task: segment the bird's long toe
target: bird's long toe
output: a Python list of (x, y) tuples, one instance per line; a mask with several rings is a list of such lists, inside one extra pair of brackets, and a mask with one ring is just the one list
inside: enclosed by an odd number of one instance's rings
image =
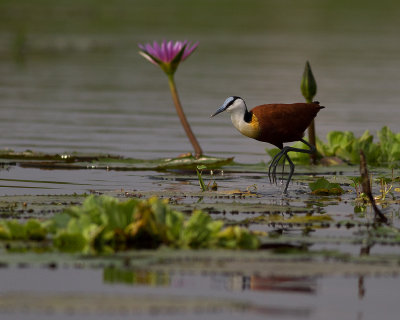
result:
[(270, 183), (272, 183), (271, 174), (271, 168), (273, 164), (273, 162), (272, 162), (269, 167), (268, 172), (268, 176)]
[(273, 181), (276, 185), (277, 183), (277, 176), (276, 178), (277, 172), (276, 174), (277, 168), (281, 159), (286, 156), (286, 154), (283, 149), (283, 151), (278, 154), (274, 159), (275, 160), (273, 164), (272, 173)]
[(277, 184), (277, 180), (276, 173), (277, 167), (279, 163), (279, 161), (277, 161), (274, 165), (272, 174), (273, 178), (273, 183)]
[(270, 183), (276, 183), (276, 169), (277, 163), (275, 162), (273, 163), (272, 163), (269, 169), (269, 173), (268, 176), (269, 174)]
[(269, 165), (268, 176), (271, 184), (272, 183), (276, 182), (276, 168), (282, 156), (282, 149), (280, 152), (275, 155), (271, 162), (270, 167)]
[(272, 183), (274, 182), (273, 169), (276, 163), (276, 160), (279, 155), (278, 153), (272, 160), (268, 170), (268, 176), (271, 184)]

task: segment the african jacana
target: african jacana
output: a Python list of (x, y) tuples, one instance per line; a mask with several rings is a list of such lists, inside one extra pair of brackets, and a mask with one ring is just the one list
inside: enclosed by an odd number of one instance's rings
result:
[[(241, 98), (237, 96), (233, 96), (226, 99), (222, 106), (210, 117), (212, 117), (224, 111), (231, 112), (231, 120), (233, 124), (239, 132), (248, 137), (275, 145), (281, 150), (273, 159), (269, 168), (268, 175), (271, 182), (276, 182), (276, 169), (278, 164), (282, 157), (286, 157), (290, 166), (290, 172), (285, 186), (284, 193), (287, 193), (288, 186), (294, 172), (295, 166), (287, 153), (290, 152), (315, 153), (316, 147), (303, 140), (304, 132), (311, 122), (316, 116), (320, 109), (325, 108), (319, 105), (319, 102), (307, 103), (281, 104), (266, 104), (257, 106), (248, 112), (245, 101)], [(283, 143), (295, 141), (300, 141), (307, 145), (310, 149), (309, 150), (296, 148), (288, 146), (283, 147)], [(272, 169), (272, 181), (271, 178), (271, 167)]]

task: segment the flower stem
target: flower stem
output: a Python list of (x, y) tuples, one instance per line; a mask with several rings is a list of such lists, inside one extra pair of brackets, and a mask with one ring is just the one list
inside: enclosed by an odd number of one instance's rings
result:
[[(317, 148), (316, 144), (315, 125), (314, 119), (313, 119), (308, 128), (308, 131), (309, 143)], [(314, 164), (314, 166), (317, 162), (317, 152), (315, 151), (314, 153), (310, 154), (311, 165), (312, 164)]]
[[(316, 141), (315, 126), (315, 122), (313, 118), (308, 128), (308, 139), (309, 143), (317, 148)], [(315, 149), (315, 152), (310, 154), (310, 163), (314, 165), (317, 163), (317, 149)], [(308, 103), (312, 103), (312, 98), (306, 98), (306, 102)]]
[(172, 96), (173, 101), (178, 115), (180, 119), (182, 125), (194, 149), (195, 153), (195, 157), (198, 158), (202, 156), (203, 152), (193, 132), (192, 131), (190, 126), (185, 115), (182, 107), (180, 101), (176, 87), (173, 74), (169, 74), (168, 76), (168, 80)]

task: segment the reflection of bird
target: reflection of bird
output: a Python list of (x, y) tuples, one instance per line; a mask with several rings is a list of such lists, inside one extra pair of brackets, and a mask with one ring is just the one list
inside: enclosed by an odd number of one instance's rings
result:
[[(324, 106), (320, 106), (318, 102), (308, 103), (282, 104), (267, 104), (257, 106), (250, 111), (247, 110), (247, 106), (241, 97), (233, 96), (226, 99), (222, 106), (212, 115), (212, 117), (224, 111), (230, 112), (233, 125), (245, 136), (261, 141), (273, 144), (281, 150), (273, 159), (269, 168), (268, 174), (271, 182), (276, 182), (276, 169), (278, 164), (282, 157), (286, 158), (290, 166), (290, 171), (284, 192), (286, 193), (290, 181), (294, 171), (295, 166), (289, 157), (287, 153), (291, 151), (311, 154), (316, 151), (315, 147), (311, 145), (303, 139), (304, 132), (319, 111)], [(310, 148), (309, 150), (283, 146), (285, 142), (301, 141)]]

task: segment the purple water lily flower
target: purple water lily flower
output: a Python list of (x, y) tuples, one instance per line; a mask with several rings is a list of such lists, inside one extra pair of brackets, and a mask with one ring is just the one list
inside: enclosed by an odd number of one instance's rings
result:
[(187, 57), (191, 55), (193, 51), (197, 48), (198, 42), (192, 44), (186, 40), (184, 41), (177, 41), (174, 43), (170, 41), (163, 40), (160, 45), (155, 41), (154, 41), (152, 46), (150, 43), (144, 45), (140, 44), (138, 45), (140, 49), (139, 53), (145, 58), (152, 63), (160, 66), (167, 75), (174, 74), (180, 62), (184, 61)]
[(172, 97), (176, 110), (186, 134), (194, 149), (196, 158), (200, 158), (202, 156), (203, 152), (188, 122), (183, 110), (178, 94), (174, 78), (174, 75), (179, 63), (183, 61), (191, 55), (193, 51), (197, 48), (198, 42), (192, 44), (186, 40), (173, 42), (163, 40), (160, 45), (155, 40), (152, 45), (149, 43), (144, 45), (138, 44), (140, 49), (139, 53), (150, 62), (161, 67), (168, 77), (168, 81)]

